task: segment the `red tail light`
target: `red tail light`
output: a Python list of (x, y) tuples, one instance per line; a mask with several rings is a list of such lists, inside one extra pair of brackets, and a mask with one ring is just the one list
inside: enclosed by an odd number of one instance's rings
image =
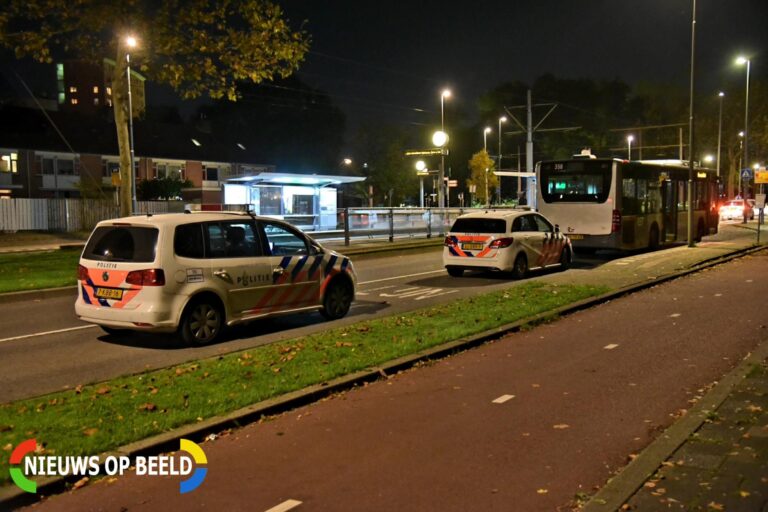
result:
[(455, 240), (451, 237), (445, 237), (444, 242), (444, 246), (447, 247), (454, 247), (457, 245)]
[(612, 215), (612, 221), (611, 232), (616, 233), (620, 232), (621, 228), (621, 214), (619, 210), (613, 210)]
[(491, 248), (497, 248), (497, 249), (509, 247), (513, 243), (514, 239), (510, 237), (506, 238), (500, 238), (495, 240), (491, 242), (490, 247)]
[(82, 265), (78, 265), (78, 272), (77, 279), (80, 281), (85, 281), (89, 280), (88, 269)]
[(126, 278), (126, 283), (139, 286), (163, 286), (165, 283), (164, 271), (161, 269), (147, 269), (129, 272)]

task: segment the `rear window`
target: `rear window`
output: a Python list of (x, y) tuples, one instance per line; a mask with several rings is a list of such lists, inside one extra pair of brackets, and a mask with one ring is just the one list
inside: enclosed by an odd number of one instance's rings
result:
[(90, 238), (83, 253), (83, 257), (91, 260), (129, 262), (154, 262), (158, 235), (158, 230), (154, 228), (130, 226), (103, 226), (97, 228)]
[(451, 229), (451, 232), (466, 233), (506, 233), (506, 221), (502, 219), (482, 218), (458, 218)]

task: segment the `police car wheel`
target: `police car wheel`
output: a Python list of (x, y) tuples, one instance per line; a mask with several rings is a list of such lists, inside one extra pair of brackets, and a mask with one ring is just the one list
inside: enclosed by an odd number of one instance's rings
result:
[(453, 277), (462, 277), (464, 272), (464, 268), (454, 267), (446, 267), (446, 269), (449, 275)]
[(218, 305), (208, 300), (198, 300), (189, 304), (183, 316), (179, 331), (184, 342), (191, 345), (203, 345), (211, 343), (217, 339), (222, 333), (224, 325), (223, 313)]
[(350, 284), (343, 280), (337, 279), (330, 283), (323, 298), (323, 306), (320, 312), (327, 320), (335, 320), (344, 317), (350, 309), (353, 296), (353, 292)]
[(521, 253), (516, 257), (513, 268), (512, 274), (515, 279), (520, 279), (525, 278), (528, 273), (528, 264), (527, 259), (525, 255)]

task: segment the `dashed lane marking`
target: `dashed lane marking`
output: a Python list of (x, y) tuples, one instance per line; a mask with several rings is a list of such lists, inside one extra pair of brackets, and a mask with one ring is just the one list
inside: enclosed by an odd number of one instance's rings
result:
[(95, 325), (84, 325), (75, 327), (55, 330), (43, 332), (35, 333), (12, 337), (8, 338), (0, 339), (0, 343), (14, 341), (29, 338), (62, 333), (70, 332), (80, 330), (93, 328), (98, 327)]
[(501, 404), (502, 404), (516, 397), (513, 395), (505, 394), (493, 400), (492, 403)]
[(285, 512), (299, 506), (303, 503), (297, 500), (289, 499), (267, 510), (266, 512)]
[(616, 344), (610, 344), (603, 347), (606, 350), (612, 350), (618, 347), (620, 345)]

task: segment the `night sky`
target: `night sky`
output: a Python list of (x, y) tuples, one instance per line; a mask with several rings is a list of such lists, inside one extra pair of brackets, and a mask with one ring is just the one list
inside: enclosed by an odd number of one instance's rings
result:
[[(454, 96), (446, 106), (446, 117), (459, 108), (471, 122), (476, 114), (476, 100), (481, 94), (506, 81), (532, 82), (546, 72), (560, 78), (620, 79), (628, 83), (651, 82), (671, 83), (688, 88), (690, 67), (692, 0), (508, 0), (389, 2), (334, 0), (286, 0), (279, 2), (295, 28), (306, 20), (304, 27), (313, 37), (312, 49), (300, 71), (301, 79), (328, 92), (350, 118), (350, 124), (384, 121), (405, 124), (439, 124), (440, 90), (449, 86)], [(752, 57), (752, 77), (768, 77), (768, 0), (698, 0), (696, 36), (696, 90), (716, 92), (727, 82), (745, 73), (732, 62), (742, 52)]]

